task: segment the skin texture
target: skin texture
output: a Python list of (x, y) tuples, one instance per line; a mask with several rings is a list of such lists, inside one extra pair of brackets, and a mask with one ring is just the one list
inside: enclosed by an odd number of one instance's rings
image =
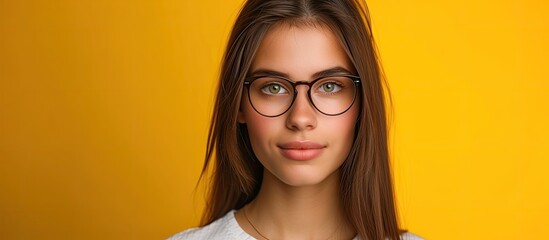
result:
[[(347, 112), (337, 116), (327, 116), (317, 111), (310, 102), (307, 96), (307, 86), (299, 85), (297, 98), (289, 111), (278, 117), (264, 117), (253, 109), (245, 93), (241, 103), (241, 109), (238, 116), (238, 121), (247, 125), (250, 141), (257, 158), (265, 168), (262, 184), (257, 197), (236, 214), (237, 221), (245, 231), (258, 239), (264, 239), (251, 226), (243, 215), (244, 209), (255, 227), (264, 235), (271, 239), (334, 239), (351, 239), (356, 234), (346, 221), (338, 196), (340, 174), (338, 170), (348, 154), (352, 145), (355, 125), (360, 108), (356, 102)], [(335, 67), (340, 67), (348, 70), (347, 74), (353, 74), (353, 67), (343, 49), (331, 31), (319, 25), (292, 26), (283, 24), (275, 27), (268, 32), (261, 44), (253, 62), (251, 72), (258, 70), (271, 70), (287, 74), (292, 81), (312, 81), (315, 73)], [(310, 160), (298, 161), (285, 157), (281, 152), (280, 145), (294, 141), (311, 141), (324, 146), (320, 155)]]

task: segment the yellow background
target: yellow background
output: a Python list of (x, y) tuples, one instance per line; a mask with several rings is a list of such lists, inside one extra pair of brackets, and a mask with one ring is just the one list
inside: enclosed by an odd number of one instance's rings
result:
[[(221, 56), (228, 33), (242, 1), (105, 1), (31, 1), (0, 1), (0, 239), (160, 239), (197, 224), (203, 204), (202, 189), (193, 190), (202, 166), (207, 129)], [(547, 239), (549, 208), (549, 111), (549, 50), (549, 4), (540, 0), (512, 1), (420, 1), (391, 1), (369, 0), (375, 34), (394, 99), (393, 149), (398, 200), (403, 226), (429, 239)]]

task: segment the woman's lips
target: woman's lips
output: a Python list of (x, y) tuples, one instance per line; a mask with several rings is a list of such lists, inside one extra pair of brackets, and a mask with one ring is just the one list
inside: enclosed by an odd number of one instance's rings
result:
[(283, 156), (289, 159), (300, 161), (304, 161), (313, 159), (319, 156), (323, 153), (324, 149), (326, 146), (315, 142), (309, 141), (294, 141), (280, 144), (278, 146)]

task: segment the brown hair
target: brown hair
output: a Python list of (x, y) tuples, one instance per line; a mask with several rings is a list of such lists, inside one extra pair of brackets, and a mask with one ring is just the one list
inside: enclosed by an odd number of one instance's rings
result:
[(246, 125), (236, 122), (243, 90), (243, 82), (247, 75), (253, 59), (262, 39), (268, 30), (276, 24), (284, 23), (293, 24), (305, 24), (318, 23), (329, 28), (338, 38), (362, 81), (361, 109), (355, 130), (355, 140), (348, 157), (340, 168), (341, 174), (341, 197), (348, 219), (362, 239), (399, 239), (399, 227), (394, 198), (389, 159), (385, 97), (388, 92), (378, 58), (370, 24), (368, 9), (363, 0), (248, 0), (243, 7), (233, 27), (223, 60), (216, 101), (209, 132), (205, 163), (201, 178), (211, 169), (211, 180), (206, 207), (202, 220), (202, 225), (206, 225), (221, 217), (232, 209), (239, 209), (249, 202), (257, 195), (263, 175), (263, 166), (256, 160), (250, 146)]

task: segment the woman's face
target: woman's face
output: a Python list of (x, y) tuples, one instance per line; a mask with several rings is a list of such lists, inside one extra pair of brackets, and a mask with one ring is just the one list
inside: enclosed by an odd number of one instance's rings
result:
[[(291, 186), (308, 186), (320, 183), (330, 177), (338, 177), (338, 169), (346, 158), (353, 143), (354, 130), (359, 110), (357, 100), (350, 109), (341, 115), (331, 116), (325, 115), (315, 109), (307, 95), (308, 85), (297, 85), (298, 93), (294, 102), (290, 109), (282, 115), (275, 117), (269, 117), (263, 116), (254, 110), (248, 98), (247, 92), (244, 92), (238, 117), (239, 122), (247, 125), (250, 141), (255, 155), (269, 173), (277, 179)], [(353, 67), (334, 34), (326, 28), (317, 26), (309, 26), (297, 27), (285, 25), (279, 25), (268, 32), (261, 43), (251, 67), (251, 76), (268, 71), (284, 74), (293, 81), (302, 81), (309, 82), (314, 80), (314, 75), (322, 71), (333, 69), (347, 70), (341, 73), (352, 74)], [(281, 90), (268, 86), (262, 90), (270, 92), (279, 92)]]

